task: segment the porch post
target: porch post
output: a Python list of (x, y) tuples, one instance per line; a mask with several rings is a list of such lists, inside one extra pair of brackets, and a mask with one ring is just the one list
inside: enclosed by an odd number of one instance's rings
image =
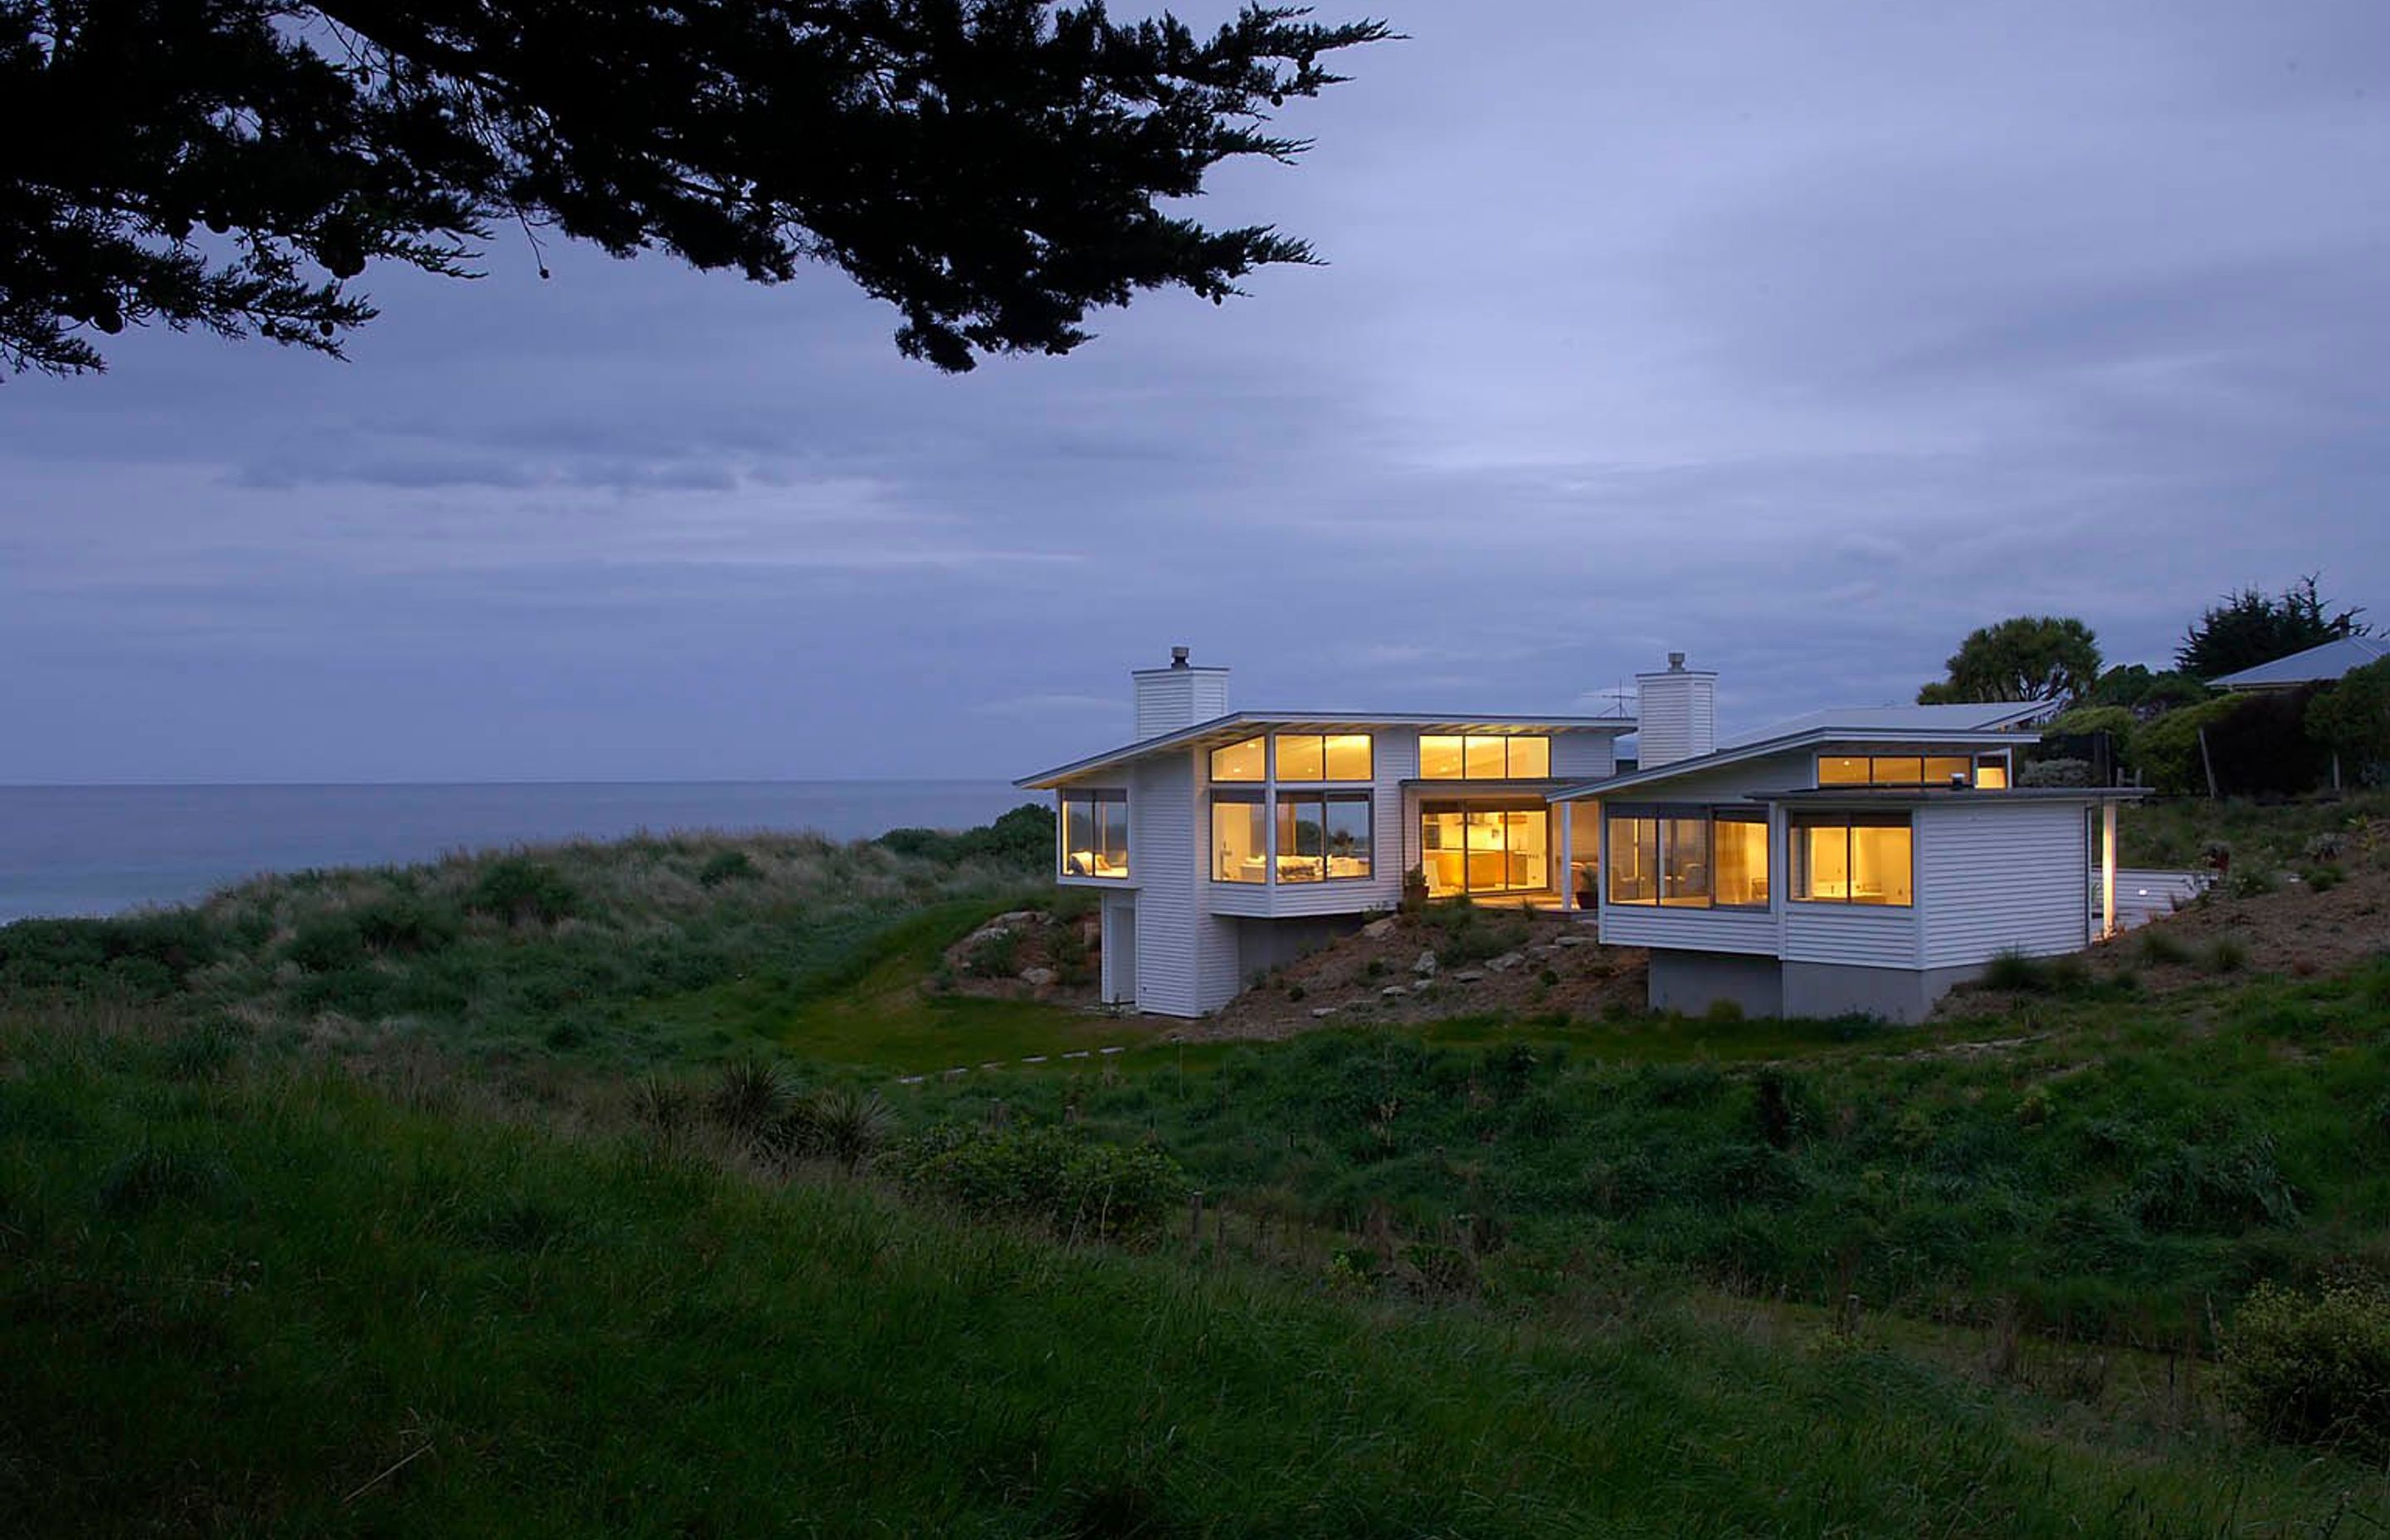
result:
[(2110, 939), (2119, 933), (2116, 913), (2117, 802), (2111, 798), (2101, 802), (2101, 874), (2102, 915), (2101, 940)]
[(1546, 803), (1548, 825), (1556, 815), (1560, 826), (1557, 843), (1559, 853), (1556, 886), (1560, 891), (1561, 911), (1569, 912), (1574, 909), (1573, 844), (1574, 803), (1556, 802), (1548, 799)]

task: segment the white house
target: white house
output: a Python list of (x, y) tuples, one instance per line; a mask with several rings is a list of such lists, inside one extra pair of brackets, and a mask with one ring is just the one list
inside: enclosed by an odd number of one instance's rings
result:
[[(1225, 1005), (1255, 975), (1397, 904), (1413, 871), (1430, 897), (1533, 905), (1585, 915), (1606, 942), (1651, 949), (1651, 1004), (1692, 1012), (1729, 999), (1753, 1015), (1869, 1013), (1909, 1020), (2004, 949), (2045, 956), (2081, 948), (2114, 911), (2114, 805), (2129, 790), (2014, 789), (2012, 751), (2041, 704), (1887, 708), (1823, 713), (1719, 747), (1715, 735), (1715, 677), (1672, 653), (1667, 669), (1639, 674), (1635, 716), (1231, 712), (1226, 669), (1194, 667), (1177, 648), (1169, 667), (1135, 671), (1136, 739), (1019, 781), (1057, 794), (1059, 881), (1101, 890), (1102, 997), (1163, 1015), (1198, 1016)], [(1623, 768), (1616, 749), (1635, 732), (1640, 760)], [(2106, 896), (2092, 909), (2095, 850)]]
[(1430, 896), (1560, 904), (1572, 890), (1570, 829), (1548, 802), (1554, 790), (1613, 774), (1616, 738), (1636, 729), (1632, 717), (1480, 712), (1397, 714), (1305, 711), (1231, 712), (1227, 669), (1192, 666), (1183, 647), (1166, 667), (1134, 671), (1136, 738), (1127, 745), (1023, 778), (1018, 785), (1057, 793), (1060, 881), (1101, 890), (1101, 996), (1163, 1015), (1197, 1016), (1225, 1006), (1253, 976), (1399, 903), (1406, 872), (1420, 870)]

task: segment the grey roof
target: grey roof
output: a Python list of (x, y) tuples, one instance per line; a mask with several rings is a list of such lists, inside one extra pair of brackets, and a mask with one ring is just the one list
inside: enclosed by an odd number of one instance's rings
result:
[(1987, 731), (2011, 728), (2061, 709), (2061, 702), (2027, 701), (1839, 708), (1821, 711), (1729, 737), (1720, 744), (1721, 749), (1767, 741), (1822, 730), (1892, 732), (1917, 730)]
[(1949, 802), (1982, 802), (2131, 801), (2150, 795), (2150, 789), (2134, 787), (2049, 787), (1992, 789), (1930, 787), (1831, 786), (1744, 793), (1746, 800), (1762, 802), (1813, 803), (1888, 803), (1909, 804)]
[[(1708, 754), (1627, 772), (1606, 779), (1576, 784), (1552, 795), (1553, 802), (1564, 802), (1651, 785), (1776, 754), (1832, 745), (1968, 749), (2004, 747), (2017, 740), (2010, 727), (1982, 724), (2020, 720), (2048, 709), (2048, 702), (1946, 707), (1875, 708), (1818, 713), (1770, 730), (1773, 736), (1735, 743)], [(1961, 713), (1925, 720), (1940, 725), (1921, 725), (1917, 712)], [(1869, 725), (1882, 719), (1887, 725)]]
[(1214, 747), (1236, 741), (1257, 731), (1304, 729), (1319, 732), (1359, 732), (1386, 727), (1415, 727), (1427, 732), (1541, 732), (1545, 733), (1601, 732), (1618, 736), (1637, 730), (1637, 720), (1631, 716), (1504, 715), (1483, 713), (1391, 713), (1238, 712), (1143, 739), (1017, 779), (1014, 786), (1037, 790), (1158, 752)]
[(2347, 636), (2210, 681), (2212, 685), (2226, 689), (2287, 688), (2307, 684), (2335, 681), (2357, 669), (2390, 657), (2390, 641), (2366, 636)]

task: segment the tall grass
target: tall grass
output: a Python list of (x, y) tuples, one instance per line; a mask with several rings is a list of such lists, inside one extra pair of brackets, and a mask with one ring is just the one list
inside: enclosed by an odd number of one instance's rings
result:
[(1837, 1338), (1769, 1349), (1664, 1309), (1526, 1325), (1455, 1307), (1339, 1301), (1269, 1276), (967, 1226), (895, 1207), (866, 1186), (759, 1185), (641, 1138), (582, 1140), (396, 1107), (332, 1074), (235, 1064), (196, 1083), (170, 1072), (166, 1035), (74, 1038), (0, 1027), (0, 1467), (11, 1533), (32, 1535), (366, 1533), (392, 1536), (730, 1534), (1711, 1535), (1780, 1534), (2042, 1535), (2310, 1533), (2317, 1523), (2389, 1519), (2380, 1490), (2350, 1467), (2209, 1442), (2105, 1445), (2073, 1423), (2035, 1426), (2029, 1404), (1967, 1387)]

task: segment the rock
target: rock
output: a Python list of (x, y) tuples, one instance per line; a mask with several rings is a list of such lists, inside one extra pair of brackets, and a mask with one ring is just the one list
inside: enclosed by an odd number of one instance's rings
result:
[(1368, 922), (1362, 928), (1361, 934), (1368, 939), (1381, 939), (1394, 931), (1399, 922), (1396, 917), (1390, 916)]
[(1042, 967), (1031, 967), (1021, 971), (1019, 977), (1021, 981), (1034, 987), (1043, 987), (1054, 983), (1060, 975), (1053, 969)]
[(1409, 987), (1410, 993), (1416, 995), (1425, 994), (1435, 986), (1437, 981), (1432, 978), (1422, 978), (1413, 982)]
[(1381, 989), (1380, 994), (1381, 997), (1392, 998), (1400, 998), (1406, 996), (1408, 993), (1407, 986), (1400, 984), (1390, 984)]
[(1552, 944), (1563, 948), (1574, 948), (1593, 944), (1592, 939), (1581, 933), (1568, 933), (1557, 937)]
[(1522, 954), (1511, 951), (1488, 959), (1484, 965), (1486, 970), (1494, 972), (1506, 972), (1523, 961)]
[(1525, 950), (1525, 955), (1530, 957), (1546, 958), (1555, 956), (1559, 949), (1555, 943), (1538, 943), (1528, 946)]
[(1456, 982), (1462, 984), (1472, 984), (1483, 982), (1485, 976), (1484, 971), (1474, 969), (1462, 970), (1451, 976)]
[(1332, 1005), (1311, 1007), (1309, 1014), (1313, 1019), (1324, 1019), (1336, 1013), (1338, 1007)]
[(1043, 925), (1050, 918), (1043, 911), (1026, 909), (1001, 914), (989, 923), (988, 929)]
[(1422, 951), (1413, 965), (1412, 971), (1421, 975), (1433, 975), (1437, 971), (1439, 965), (1438, 958), (1433, 949)]

